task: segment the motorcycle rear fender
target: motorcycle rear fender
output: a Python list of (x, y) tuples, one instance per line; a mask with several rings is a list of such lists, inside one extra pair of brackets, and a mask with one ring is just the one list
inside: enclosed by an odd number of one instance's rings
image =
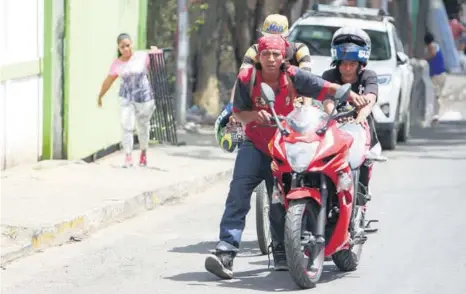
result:
[(300, 199), (311, 198), (315, 200), (317, 204), (321, 205), (321, 198), (320, 191), (315, 188), (302, 187), (298, 188), (295, 188), (290, 190), (286, 196), (287, 200), (296, 200)]

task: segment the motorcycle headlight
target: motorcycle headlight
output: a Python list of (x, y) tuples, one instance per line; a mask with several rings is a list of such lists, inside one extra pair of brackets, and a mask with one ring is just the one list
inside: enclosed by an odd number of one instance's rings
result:
[(285, 150), (287, 159), (291, 167), (294, 171), (299, 173), (305, 171), (310, 164), (316, 153), (317, 149), (319, 145), (319, 142), (314, 142), (310, 143), (302, 142), (291, 143), (285, 142)]

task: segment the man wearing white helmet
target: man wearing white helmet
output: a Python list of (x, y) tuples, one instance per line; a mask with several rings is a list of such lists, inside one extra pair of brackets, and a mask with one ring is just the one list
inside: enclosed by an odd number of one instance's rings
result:
[[(371, 52), (371, 40), (367, 33), (362, 29), (349, 27), (344, 27), (337, 30), (332, 39), (331, 49), (332, 63), (333, 68), (328, 70), (323, 73), (322, 78), (327, 81), (339, 84), (343, 84), (348, 83), (352, 84), (352, 91), (360, 95), (366, 101), (365, 106), (359, 109), (356, 117), (354, 123), (361, 123), (367, 133), (367, 141), (370, 145), (371, 150), (376, 152), (376, 156), (381, 151), (380, 144), (376, 135), (374, 121), (372, 115), (372, 109), (377, 100), (378, 93), (377, 74), (373, 71), (366, 68)], [(360, 170), (360, 182), (366, 187), (368, 187), (371, 168), (363, 165)], [(329, 103), (323, 106), (327, 112), (331, 111), (333, 105)], [(366, 202), (370, 199), (369, 193), (367, 193)]]

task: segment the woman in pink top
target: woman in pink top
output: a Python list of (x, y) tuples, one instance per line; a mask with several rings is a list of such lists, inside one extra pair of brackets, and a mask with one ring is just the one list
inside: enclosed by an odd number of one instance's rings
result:
[[(121, 114), (121, 123), (123, 131), (122, 143), (125, 154), (125, 167), (132, 167), (133, 136), (135, 124), (137, 128), (141, 152), (139, 162), (141, 166), (147, 166), (147, 152), (149, 140), (150, 120), (155, 108), (154, 98), (148, 77), (148, 73), (149, 57), (147, 52), (133, 52), (131, 37), (127, 34), (120, 34), (117, 39), (118, 49), (118, 58), (114, 60), (111, 66), (107, 77), (102, 84), (101, 90), (98, 96), (98, 106), (102, 107), (102, 99), (115, 80), (119, 77), (121, 81), (119, 94), (120, 98)], [(162, 51), (152, 46), (150, 53), (160, 52)]]

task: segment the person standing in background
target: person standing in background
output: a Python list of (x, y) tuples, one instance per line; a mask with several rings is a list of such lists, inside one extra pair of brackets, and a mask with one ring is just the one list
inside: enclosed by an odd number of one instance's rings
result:
[(449, 22), (450, 28), (452, 33), (456, 48), (459, 52), (465, 50), (465, 47), (466, 39), (464, 34), (466, 33), (466, 27), (459, 21), (458, 16), (457, 14), (450, 14), (449, 17)]
[[(134, 129), (136, 125), (141, 152), (139, 162), (140, 166), (147, 166), (147, 151), (149, 143), (150, 120), (155, 108), (154, 97), (148, 77), (149, 57), (148, 53), (143, 51), (135, 52), (133, 50), (131, 37), (127, 34), (123, 33), (117, 37), (118, 53), (118, 58), (113, 61), (107, 76), (103, 83), (99, 94), (97, 103), (99, 108), (102, 107), (102, 103), (103, 97), (116, 79), (120, 77), (121, 81), (119, 93), (120, 98), (121, 118), (121, 123), (123, 131), (122, 145), (125, 153), (125, 159), (123, 167), (131, 167), (133, 164), (132, 157)], [(159, 53), (162, 51), (152, 45), (149, 53)]]
[(431, 123), (437, 123), (439, 119), (440, 105), (440, 101), (442, 92), (445, 85), (446, 79), (446, 68), (444, 60), (443, 54), (440, 47), (434, 40), (433, 33), (427, 32), (424, 38), (424, 40), (426, 47), (426, 54), (425, 58), (429, 65), (430, 77), (431, 77), (435, 92), (435, 105), (433, 105), (434, 113)]

